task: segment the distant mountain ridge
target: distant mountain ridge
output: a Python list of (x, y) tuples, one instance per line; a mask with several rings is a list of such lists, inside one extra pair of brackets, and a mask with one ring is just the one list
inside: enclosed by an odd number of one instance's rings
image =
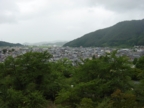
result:
[(55, 45), (58, 46), (62, 46), (66, 43), (68, 42), (66, 41), (59, 41), (55, 42), (43, 42), (31, 43), (24, 43), (24, 45), (36, 45), (40, 46), (45, 45), (43, 46), (47, 45), (45, 46), (51, 46)]
[(9, 46), (9, 47), (20, 46), (24, 46), (22, 44), (16, 43), (16, 44), (3, 41), (0, 41), (0, 47), (4, 47)]
[(115, 25), (104, 29), (100, 29), (96, 31), (89, 33), (77, 39), (71, 41), (65, 44), (64, 45), (64, 46), (77, 47), (83, 46), (84, 47), (91, 47), (95, 46), (99, 47), (110, 46), (127, 47), (130, 47), (136, 45), (144, 45), (144, 19), (140, 20), (138, 20), (126, 21), (120, 22), (116, 24)]

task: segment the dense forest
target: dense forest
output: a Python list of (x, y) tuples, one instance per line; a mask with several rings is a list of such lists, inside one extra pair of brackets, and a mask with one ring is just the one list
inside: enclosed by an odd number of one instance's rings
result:
[(72, 62), (67, 59), (62, 59), (56, 62), (50, 62), (51, 55), (47, 52), (41, 52), (43, 53), (35, 52), (29, 52), (23, 55), (21, 55), (15, 58), (9, 57), (2, 63), (0, 63), (0, 107), (3, 108), (143, 108), (144, 106), (144, 56), (138, 59), (135, 59), (131, 62), (128, 57), (124, 56), (119, 56), (121, 57), (116, 56), (116, 50), (110, 54), (107, 54), (98, 58), (93, 57), (93, 60), (85, 59), (86, 60), (81, 59), (82, 62), (76, 62), (75, 66), (72, 65)]
[(64, 45), (64, 46), (77, 47), (83, 46), (84, 47), (94, 47), (92, 46), (101, 47), (109, 46), (114, 47), (112, 46), (121, 47), (133, 47), (135, 45), (144, 45), (144, 19), (142, 20), (138, 20), (126, 21), (120, 22), (113, 26), (103, 29), (98, 30), (87, 34), (79, 38), (69, 42)]
[(18, 43), (16, 44), (7, 42), (1, 41), (0, 42), (0, 47), (4, 47), (9, 46), (9, 47), (20, 46), (24, 46)]

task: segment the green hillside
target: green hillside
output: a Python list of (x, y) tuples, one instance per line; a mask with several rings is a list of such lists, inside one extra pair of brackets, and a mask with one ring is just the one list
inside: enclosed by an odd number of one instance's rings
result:
[(22, 46), (22, 45), (18, 43), (16, 44), (6, 42), (2, 41), (0, 41), (0, 47), (11, 46), (9, 47), (18, 46)]
[(100, 46), (111, 46), (126, 47), (130, 47), (136, 45), (144, 45), (144, 19), (142, 20), (138, 20), (126, 21), (120, 22), (113, 26), (103, 29), (98, 30), (87, 34), (79, 38), (69, 42), (64, 45), (64, 46), (77, 47), (81, 46), (85, 47)]

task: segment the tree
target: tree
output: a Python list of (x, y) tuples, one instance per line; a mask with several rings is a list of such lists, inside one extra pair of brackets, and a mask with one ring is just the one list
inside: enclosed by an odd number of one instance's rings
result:
[(136, 100), (136, 96), (131, 92), (130, 91), (128, 92), (123, 93), (121, 90), (117, 89), (118, 90), (114, 91), (115, 92), (111, 94), (111, 99), (110, 103), (112, 107), (110, 108), (140, 108), (137, 103)]
[(4, 49), (2, 50), (3, 52), (4, 55), (7, 51), (7, 49)]
[(80, 103), (83, 98), (88, 98), (95, 102), (95, 105), (98, 105), (98, 103), (102, 102), (104, 98), (109, 97), (111, 97), (111, 94), (117, 89), (119, 89), (123, 91), (124, 92), (131, 89), (130, 78), (129, 76), (131, 71), (131, 65), (127, 57), (118, 57), (116, 56), (116, 52), (111, 53), (113, 54), (103, 56), (99, 58), (95, 59), (97, 58), (91, 60), (87, 59), (81, 64), (77, 67), (76, 71), (73, 77), (74, 82), (75, 80), (74, 87), (75, 88), (70, 88), (70, 87), (65, 89), (60, 92), (59, 91), (59, 95), (57, 98), (57, 102), (60, 103), (66, 103), (70, 105), (72, 106), (70, 107), (76, 107), (77, 104), (81, 104)]
[(51, 67), (52, 64), (49, 60), (51, 56), (48, 52), (41, 52), (43, 53), (35, 52), (29, 52), (27, 53), (19, 56), (15, 58), (11, 57), (9, 57), (4, 61), (5, 62), (0, 64), (0, 81), (0, 86), (1, 92), (0, 97), (1, 101), (0, 102), (3, 103), (4, 106), (10, 108), (10, 107), (17, 108), (44, 108), (44, 107), (46, 104), (46, 100), (54, 100), (58, 92), (61, 88), (60, 87), (60, 81), (58, 81), (60, 76), (57, 73), (53, 72)]
[(144, 71), (144, 56), (143, 56), (139, 58), (136, 63), (136, 68), (143, 69)]

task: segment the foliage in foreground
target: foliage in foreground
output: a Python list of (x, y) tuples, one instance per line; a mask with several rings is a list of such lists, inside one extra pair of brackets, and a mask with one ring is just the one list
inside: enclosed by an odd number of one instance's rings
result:
[(0, 104), (1, 108), (47, 108), (49, 105), (49, 101), (56, 103), (57, 108), (142, 108), (144, 105), (144, 72), (143, 68), (144, 64), (144, 57), (142, 57), (135, 62), (136, 67), (132, 69), (132, 64), (127, 57), (117, 57), (116, 52), (103, 56), (99, 58), (94, 58), (91, 60), (87, 59), (82, 62), (84, 63), (79, 63), (75, 66), (72, 65), (71, 61), (64, 59), (60, 60), (56, 62), (49, 62), (51, 56), (49, 53), (45, 52), (40, 53), (36, 52), (30, 52), (23, 55), (16, 57), (18, 58), (9, 57), (3, 62), (5, 63), (0, 63)]

